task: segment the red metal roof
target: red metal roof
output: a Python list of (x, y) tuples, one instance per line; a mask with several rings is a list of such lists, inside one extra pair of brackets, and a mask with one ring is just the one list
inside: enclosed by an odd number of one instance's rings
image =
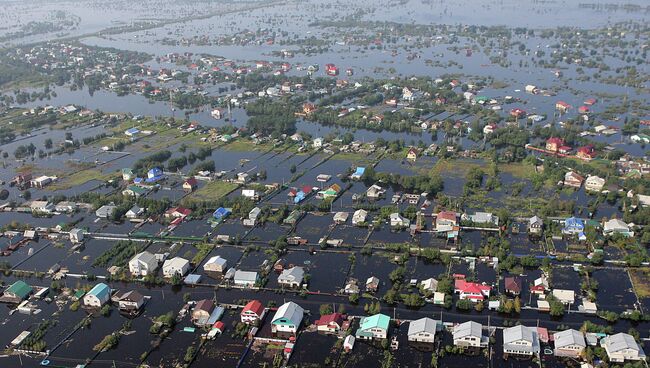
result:
[(250, 311), (254, 313), (258, 316), (261, 316), (262, 313), (264, 308), (260, 301), (256, 300), (250, 300), (243, 309), (241, 313), (243, 314), (244, 313)]

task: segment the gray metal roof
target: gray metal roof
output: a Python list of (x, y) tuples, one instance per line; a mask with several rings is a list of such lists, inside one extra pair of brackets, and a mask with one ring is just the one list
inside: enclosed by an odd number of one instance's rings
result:
[(290, 301), (280, 306), (275, 314), (272, 319), (272, 323), (273, 322), (279, 319), (284, 318), (291, 321), (295, 326), (299, 326), (303, 318), (304, 312), (303, 308), (295, 303)]
[(557, 332), (553, 335), (556, 348), (560, 348), (573, 345), (581, 346), (582, 347), (586, 347), (585, 339), (582, 333), (576, 330), (572, 329), (568, 329), (560, 332)]
[(467, 336), (472, 336), (480, 338), (482, 335), (482, 325), (476, 322), (472, 321), (468, 321), (456, 326), (453, 332), (453, 338), (456, 339), (463, 338)]
[(436, 329), (436, 321), (427, 317), (425, 317), (420, 319), (409, 322), (408, 335), (418, 334), (422, 332), (426, 332), (435, 335)]
[(531, 328), (525, 327), (527, 326), (517, 325), (503, 330), (503, 336), (504, 344), (507, 344), (513, 342), (522, 340), (530, 342), (534, 342), (534, 334)]
[(620, 333), (613, 335), (609, 336), (605, 339), (605, 343), (607, 346), (609, 352), (615, 352), (620, 351), (626, 349), (630, 349), (640, 351), (640, 347), (631, 335), (624, 333)]
[(294, 266), (294, 267), (287, 269), (283, 270), (281, 274), (278, 278), (278, 282), (279, 281), (293, 282), (292, 281), (302, 282), (304, 275), (304, 270), (302, 267)]

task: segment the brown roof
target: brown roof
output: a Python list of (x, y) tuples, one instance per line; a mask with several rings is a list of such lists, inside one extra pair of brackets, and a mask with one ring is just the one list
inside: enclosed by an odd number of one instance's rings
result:
[(521, 282), (518, 278), (514, 277), (506, 277), (504, 283), (505, 281), (505, 289), (509, 291), (517, 292), (521, 292)]
[(201, 310), (211, 313), (214, 307), (214, 302), (211, 300), (207, 299), (203, 299), (198, 302), (194, 308), (194, 311), (198, 311)]

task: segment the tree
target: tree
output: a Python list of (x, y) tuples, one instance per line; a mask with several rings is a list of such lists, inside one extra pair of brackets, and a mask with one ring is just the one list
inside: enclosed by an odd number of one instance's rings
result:
[(520, 313), (521, 309), (521, 302), (519, 297), (517, 295), (514, 300), (514, 310), (516, 313)]
[(327, 315), (333, 313), (333, 309), (331, 304), (321, 304), (319, 310), (321, 316), (323, 315)]
[(459, 299), (456, 303), (456, 308), (460, 310), (470, 310), (473, 306), (473, 302), (468, 299)]

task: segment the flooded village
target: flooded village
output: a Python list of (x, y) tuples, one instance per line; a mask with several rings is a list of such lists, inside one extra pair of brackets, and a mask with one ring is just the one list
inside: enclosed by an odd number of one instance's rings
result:
[(0, 321), (2, 325), (0, 367), (475, 367), (646, 367), (650, 336), (650, 95), (649, 90), (650, 4), (614, 0), (585, 2), (404, 0), (395, 2), (252, 1), (51, 1), (16, 2), (0, 0), (0, 267)]

